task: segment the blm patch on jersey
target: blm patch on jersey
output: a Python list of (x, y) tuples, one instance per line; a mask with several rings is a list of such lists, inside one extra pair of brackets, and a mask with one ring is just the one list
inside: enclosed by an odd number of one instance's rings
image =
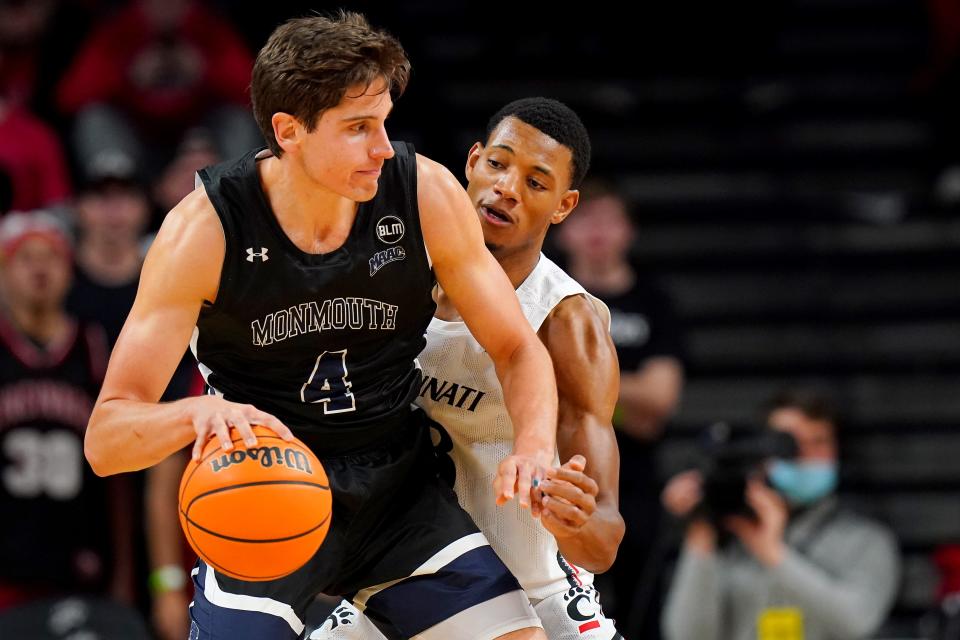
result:
[(392, 262), (403, 260), (405, 259), (405, 251), (403, 247), (397, 246), (376, 253), (369, 260), (371, 278), (381, 269), (386, 265)]

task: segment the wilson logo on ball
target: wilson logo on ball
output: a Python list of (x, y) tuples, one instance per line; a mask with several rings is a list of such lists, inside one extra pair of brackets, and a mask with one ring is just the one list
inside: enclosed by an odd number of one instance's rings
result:
[(291, 469), (295, 469), (312, 475), (313, 471), (308, 457), (301, 451), (291, 448), (286, 448), (282, 450), (279, 446), (270, 447), (252, 448), (245, 450), (237, 450), (210, 460), (212, 472), (217, 473), (233, 465), (242, 463), (249, 458), (260, 463), (262, 467), (267, 468), (277, 465), (285, 466)]

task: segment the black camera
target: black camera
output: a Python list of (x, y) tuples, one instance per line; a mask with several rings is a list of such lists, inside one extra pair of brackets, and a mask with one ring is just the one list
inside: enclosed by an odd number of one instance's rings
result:
[(696, 510), (695, 515), (706, 518), (719, 525), (725, 517), (738, 515), (755, 518), (755, 514), (746, 502), (745, 493), (748, 479), (758, 475), (765, 475), (764, 464), (771, 458), (791, 459), (798, 455), (797, 441), (788, 433), (753, 426), (735, 427), (723, 422), (712, 425), (707, 429), (703, 443), (701, 463), (699, 467), (702, 477), (702, 499)]

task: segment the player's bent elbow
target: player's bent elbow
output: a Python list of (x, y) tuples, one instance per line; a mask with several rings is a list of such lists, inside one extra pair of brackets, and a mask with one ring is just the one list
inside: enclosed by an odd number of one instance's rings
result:
[(591, 536), (588, 544), (586, 538), (579, 551), (560, 549), (569, 561), (595, 574), (600, 574), (610, 570), (616, 559), (619, 547), (625, 534), (625, 524), (619, 513), (615, 521), (604, 525), (605, 529), (601, 532), (597, 531)]
[(611, 527), (608, 544), (603, 545), (601, 552), (597, 559), (597, 568), (590, 570), (596, 574), (603, 573), (609, 570), (615, 562), (618, 553), (619, 547), (625, 535), (625, 523), (622, 517), (618, 514), (616, 521)]
[(95, 440), (97, 439), (92, 434), (93, 431), (92, 424), (89, 424), (84, 439), (84, 454), (87, 461), (93, 471), (97, 476), (102, 477), (112, 475), (111, 471), (106, 463), (105, 457), (99, 449)]
[(103, 477), (115, 474), (118, 470), (111, 468), (110, 462), (112, 457), (105, 449), (101, 432), (101, 428), (97, 414), (99, 408), (95, 408), (89, 420), (84, 435), (84, 455), (91, 468), (97, 476)]

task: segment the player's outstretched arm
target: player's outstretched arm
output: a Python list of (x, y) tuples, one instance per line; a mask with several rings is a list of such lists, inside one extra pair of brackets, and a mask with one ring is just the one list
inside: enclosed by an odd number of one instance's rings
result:
[(198, 189), (174, 208), (166, 218), (145, 260), (136, 299), (112, 353), (102, 390), (93, 410), (85, 436), (85, 455), (97, 475), (109, 475), (149, 467), (194, 441), (196, 454), (210, 435), (219, 436), (227, 449), (232, 448), (227, 423), (235, 425), (247, 439), (253, 438), (249, 423), (265, 424), (285, 437), (291, 437), (288, 430), (273, 417), (247, 405), (239, 405), (211, 396), (185, 399), (170, 403), (157, 404), (191, 338), (203, 302), (215, 300), (225, 249), (223, 232), (212, 206), (202, 189)]
[(438, 280), (477, 340), (493, 360), (502, 387), (507, 408), (515, 428), (514, 453), (501, 463), (495, 483), (496, 500), (500, 505), (516, 495), (522, 506), (531, 506), (530, 489), (533, 478), (540, 479), (553, 458), (555, 449), (557, 397), (550, 357), (523, 315), (514, 290), (502, 269), (486, 248), (475, 209), (460, 184), (447, 169), (428, 159), (418, 156), (418, 200), (424, 237)]
[(560, 550), (568, 561), (594, 572), (604, 572), (612, 565), (626, 528), (618, 509), (619, 452), (612, 424), (612, 418), (618, 395), (619, 371), (616, 351), (604, 322), (589, 300), (582, 296), (572, 296), (559, 304), (541, 327), (539, 334), (553, 359), (559, 397), (558, 447), (560, 458), (567, 461), (559, 468), (549, 470), (547, 481), (540, 487), (544, 493), (542, 523), (556, 537)]

